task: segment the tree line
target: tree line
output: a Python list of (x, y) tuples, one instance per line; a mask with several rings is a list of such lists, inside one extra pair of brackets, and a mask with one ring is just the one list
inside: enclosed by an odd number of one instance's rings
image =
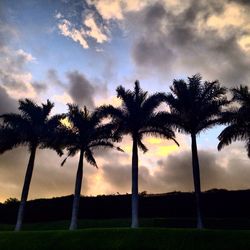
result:
[[(0, 115), (0, 154), (22, 145), (28, 146), (30, 154), (24, 181), (18, 212), (15, 231), (20, 231), (22, 226), (24, 213), (34, 166), (37, 149), (49, 148), (56, 151), (60, 157), (66, 151), (66, 156), (61, 165), (65, 164), (68, 157), (72, 157), (79, 153), (79, 161), (76, 176), (75, 187), (70, 226), (70, 230), (77, 230), (77, 221), (79, 209), (83, 172), (83, 165), (84, 159), (92, 165), (98, 167), (93, 152), (96, 148), (113, 148), (122, 152), (122, 149), (115, 144), (120, 142), (125, 134), (132, 138), (132, 189), (131, 212), (131, 228), (139, 228), (138, 211), (138, 148), (144, 152), (148, 150), (143, 141), (144, 136), (153, 136), (171, 140), (179, 146), (175, 138), (175, 131), (191, 135), (192, 166), (196, 204), (197, 228), (204, 228), (201, 201), (200, 171), (196, 137), (203, 131), (216, 125), (227, 125), (218, 137), (219, 141), (218, 150), (237, 140), (244, 140), (249, 158), (250, 156), (250, 93), (247, 86), (242, 86), (228, 90), (220, 85), (219, 81), (203, 81), (198, 73), (185, 80), (174, 80), (169, 93), (155, 93), (150, 95), (140, 87), (139, 81), (135, 81), (134, 90), (129, 90), (120, 85), (116, 90), (117, 96), (121, 101), (120, 107), (115, 107), (111, 105), (103, 105), (90, 112), (85, 105), (82, 109), (74, 104), (68, 104), (68, 113), (49, 116), (54, 105), (49, 100), (40, 106), (29, 99), (19, 100), (19, 113), (11, 113)], [(159, 112), (159, 105), (165, 102), (170, 108)], [(65, 126), (61, 121), (67, 117), (70, 126)], [(108, 122), (103, 121), (108, 118)]]

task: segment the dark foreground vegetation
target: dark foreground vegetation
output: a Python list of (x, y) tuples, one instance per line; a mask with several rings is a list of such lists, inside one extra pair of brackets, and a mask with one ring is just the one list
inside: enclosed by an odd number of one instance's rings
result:
[(51, 231), (27, 231), (18, 233), (12, 232), (0, 232), (0, 245), (1, 249), (9, 250), (16, 249), (23, 250), (58, 249), (62, 250), (89, 249), (107, 249), (111, 250), (116, 249), (144, 249), (190, 250), (243, 250), (250, 249), (250, 231), (239, 231), (207, 230), (183, 229), (167, 229), (151, 228), (131, 229), (125, 228), (113, 229), (86, 229), (75, 231), (67, 231), (63, 230)]
[[(153, 195), (145, 194), (141, 194), (139, 198), (140, 200), (139, 215), (142, 219), (140, 225), (144, 227), (195, 227), (195, 198), (193, 193), (174, 192), (172, 193)], [(250, 220), (249, 216), (250, 206), (250, 190), (229, 191), (225, 190), (211, 190), (206, 192), (202, 193), (202, 202), (204, 210), (206, 228), (233, 229), (250, 229)], [(79, 228), (108, 227), (129, 227), (130, 223), (129, 219), (131, 215), (131, 195), (106, 195), (94, 197), (81, 197), (80, 204), (79, 218), (80, 218)], [(45, 230), (64, 229), (68, 228), (71, 212), (73, 196), (62, 197), (49, 199), (40, 199), (28, 201), (27, 208), (24, 219), (24, 230)], [(0, 204), (0, 218), (1, 230), (5, 229), (9, 230), (13, 229), (16, 217), (16, 213), (18, 209), (18, 202), (10, 200), (4, 204)], [(3, 224), (9, 224), (9, 226), (3, 226)]]

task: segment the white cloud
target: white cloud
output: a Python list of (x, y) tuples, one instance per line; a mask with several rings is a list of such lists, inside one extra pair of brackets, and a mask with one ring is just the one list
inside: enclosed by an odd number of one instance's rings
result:
[(87, 35), (93, 38), (98, 42), (96, 43), (102, 43), (109, 40), (107, 36), (97, 25), (92, 15), (91, 14), (87, 16), (84, 22), (84, 23), (89, 29), (90, 30), (86, 31)]
[[(231, 3), (231, 4), (226, 5), (224, 10), (222, 13), (218, 14), (211, 15), (208, 19), (206, 23), (207, 27), (212, 29), (217, 30), (222, 37), (226, 37), (231, 34), (232, 31), (240, 31), (240, 32), (237, 37), (238, 37), (237, 41), (240, 46), (243, 50), (248, 51), (249, 49), (250, 41), (250, 37), (249, 32), (250, 34), (249, 14), (245, 7), (241, 5), (235, 3)], [(203, 29), (204, 31), (204, 27), (200, 27)]]
[[(183, 12), (175, 14), (160, 1), (156, 4), (149, 6), (139, 14), (129, 15), (128, 25), (135, 36), (132, 52), (133, 59), (135, 63), (137, 74), (148, 77), (153, 74), (160, 79), (166, 81), (167, 76), (169, 81), (177, 76), (192, 75), (198, 72), (202, 74), (204, 78), (211, 80), (218, 79), (229, 87), (233, 87), (236, 83), (247, 84), (250, 78), (249, 69), (249, 34), (247, 26), (250, 20), (249, 15), (245, 15), (242, 9), (248, 10), (246, 6), (232, 8), (232, 6), (225, 1), (200, 1), (196, 5), (193, 0)], [(138, 29), (140, 32), (135, 33)], [(166, 77), (166, 70), (168, 73)]]
[(3, 86), (7, 92), (9, 96), (11, 96), (16, 99), (27, 98), (34, 98), (36, 97), (36, 93), (35, 89), (32, 84), (32, 74), (28, 72), (19, 73), (7, 72), (8, 76), (7, 74), (5, 80), (8, 77), (8, 82), (3, 82), (4, 85)]
[(56, 19), (60, 19), (64, 17), (63, 16), (59, 11), (58, 13), (56, 13), (55, 17)]
[(9, 95), (16, 99), (24, 98), (32, 98), (36, 97), (36, 91), (32, 84), (32, 74), (25, 71), (25, 67), (27, 63), (34, 62), (36, 59), (30, 54), (21, 49), (17, 50), (13, 50), (5, 46), (0, 49), (0, 82)]
[(90, 37), (95, 39), (97, 43), (103, 43), (108, 41), (109, 39), (106, 33), (108, 32), (108, 28), (103, 24), (98, 24), (91, 13), (84, 18), (83, 24), (84, 26), (78, 28), (77, 29), (73, 23), (66, 19), (62, 19), (62, 16), (63, 17), (61, 13), (57, 13), (55, 17), (56, 19), (60, 19), (58, 25), (59, 30), (62, 35), (70, 38), (74, 41), (79, 43), (84, 49), (88, 49), (89, 47), (89, 43), (86, 38), (90, 38)]
[(114, 20), (123, 20), (124, 18), (124, 14), (127, 12), (134, 12), (139, 11), (143, 8), (150, 3), (154, 2), (153, 1), (145, 0), (144, 1), (138, 0), (90, 0), (87, 2), (91, 5), (95, 5), (96, 8), (103, 18), (107, 20), (113, 19)]
[(104, 49), (96, 47), (95, 49), (97, 53), (98, 52), (99, 53), (104, 52)]
[(101, 14), (103, 18), (108, 20), (111, 19), (116, 19), (121, 20), (123, 19), (123, 15), (122, 10), (121, 1), (117, 0), (113, 1), (114, 0), (106, 0), (98, 1), (100, 0), (96, 0), (92, 1), (88, 1), (89, 3), (95, 5), (95, 6), (100, 14)]
[(36, 60), (36, 58), (35, 58), (29, 53), (28, 53), (21, 49), (17, 50), (16, 52), (18, 56), (23, 58), (23, 60), (27, 62), (31, 62)]
[(78, 42), (79, 42), (81, 46), (85, 49), (89, 48), (88, 41), (87, 43), (86, 37), (86, 33), (82, 28), (79, 30), (73, 27), (72, 26), (71, 22), (65, 19), (63, 19), (58, 25), (58, 27), (61, 32), (61, 34), (67, 37), (70, 37), (73, 41)]
[(68, 95), (65, 91), (62, 95), (55, 95), (51, 98), (54, 100), (59, 102), (60, 103), (65, 104), (69, 103), (73, 103), (73, 101), (69, 94)]

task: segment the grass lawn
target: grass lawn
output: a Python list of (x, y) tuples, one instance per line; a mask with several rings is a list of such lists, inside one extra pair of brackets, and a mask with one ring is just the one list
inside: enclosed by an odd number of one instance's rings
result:
[[(196, 218), (140, 218), (140, 226), (150, 228), (148, 227), (159, 228), (195, 228), (196, 222)], [(250, 230), (250, 218), (205, 218), (205, 224), (206, 228), (211, 229), (245, 229)], [(85, 219), (79, 220), (79, 229), (92, 228), (117, 228), (130, 227), (131, 219), (129, 218), (122, 218), (120, 219)], [(65, 220), (63, 221), (54, 221), (34, 223), (25, 223), (23, 226), (23, 230), (28, 231), (32, 231), (36, 230), (40, 231), (45, 230), (67, 230), (71, 221)], [(14, 229), (14, 225), (4, 224), (0, 224), (0, 231), (10, 231)]]
[[(187, 228), (178, 229), (169, 227), (186, 227), (195, 224), (195, 220), (191, 218), (148, 218), (140, 219), (141, 228), (136, 230), (129, 229), (130, 219), (125, 219), (79, 220), (79, 230), (72, 232), (68, 231), (69, 221), (59, 221), (24, 224), (22, 232), (13, 232), (14, 225), (8, 225), (0, 224), (0, 250), (7, 250), (52, 249), (68, 250), (83, 249), (89, 250), (94, 249), (106, 249), (110, 250), (117, 249), (144, 249), (191, 250), (232, 250), (250, 250), (250, 230), (228, 230), (228, 228), (243, 228), (239, 226), (244, 224), (242, 219), (207, 219), (206, 224), (209, 228), (209, 224), (213, 228), (227, 228), (227, 230), (213, 230), (209, 229), (203, 230), (198, 230)], [(245, 219), (245, 229), (249, 229), (249, 219)]]
[(119, 228), (99, 228), (94, 229), (83, 229), (72, 232), (64, 230), (32, 231), (14, 232), (0, 232), (0, 249), (9, 250), (29, 250), (52, 249), (69, 250), (84, 249), (88, 250), (95, 249), (106, 249), (110, 250), (117, 249), (150, 249), (183, 250), (189, 249), (194, 250), (250, 250), (250, 231), (217, 230), (206, 230), (184, 229), (143, 228), (139, 229)]

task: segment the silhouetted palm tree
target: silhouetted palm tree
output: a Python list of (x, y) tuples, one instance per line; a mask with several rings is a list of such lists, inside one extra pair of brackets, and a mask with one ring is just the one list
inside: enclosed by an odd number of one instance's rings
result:
[(238, 140), (245, 141), (245, 146), (250, 159), (250, 93), (247, 86), (240, 86), (239, 88), (235, 88), (231, 90), (233, 96), (232, 101), (240, 104), (240, 107), (233, 107), (227, 111), (222, 113), (222, 123), (229, 125), (219, 134), (218, 138), (220, 141), (218, 145), (218, 150), (221, 150), (225, 146), (230, 144), (234, 141)]
[(69, 110), (67, 116), (70, 123), (70, 127), (65, 134), (66, 144), (68, 155), (62, 163), (62, 166), (69, 156), (73, 156), (77, 153), (80, 152), (78, 167), (76, 176), (75, 189), (72, 210), (72, 214), (70, 226), (69, 230), (73, 230), (77, 229), (77, 222), (81, 190), (82, 183), (83, 169), (83, 159), (85, 158), (87, 162), (96, 167), (97, 165), (95, 159), (93, 155), (93, 149), (104, 147), (117, 148), (115, 149), (122, 150), (118, 147), (114, 147), (113, 141), (118, 141), (119, 137), (114, 135), (113, 130), (114, 126), (111, 124), (103, 124), (101, 117), (97, 114), (101, 113), (94, 112), (90, 113), (85, 106), (83, 110), (76, 105), (68, 104)]
[(150, 96), (140, 88), (139, 81), (135, 81), (134, 91), (128, 90), (121, 86), (117, 87), (117, 97), (121, 99), (122, 103), (121, 107), (116, 108), (111, 105), (99, 107), (99, 109), (102, 113), (112, 117), (113, 121), (117, 128), (116, 132), (119, 134), (128, 135), (132, 137), (133, 144), (132, 149), (132, 220), (131, 227), (136, 229), (139, 225), (138, 218), (138, 146), (143, 152), (147, 152), (147, 148), (142, 141), (144, 135), (159, 136), (168, 139), (172, 139), (178, 144), (174, 139), (175, 135), (166, 121), (163, 125), (162, 114), (164, 113), (155, 111), (166, 97), (164, 93), (157, 93)]
[(34, 166), (36, 151), (39, 148), (50, 148), (56, 150), (59, 155), (62, 155), (60, 148), (55, 142), (57, 137), (57, 132), (60, 126), (63, 115), (57, 115), (50, 117), (49, 116), (54, 104), (47, 100), (47, 103), (39, 106), (29, 99), (19, 100), (19, 109), (21, 113), (19, 114), (9, 113), (11, 114), (5, 114), (1, 116), (2, 121), (0, 132), (0, 153), (3, 153), (16, 147), (22, 145), (26, 145), (29, 147), (30, 155), (23, 186), (22, 192), (15, 229), (15, 231), (19, 231), (21, 229), (25, 206), (27, 199)]
[(193, 176), (196, 200), (197, 218), (197, 228), (203, 228), (203, 221), (200, 197), (201, 190), (200, 185), (200, 174), (196, 138), (197, 135), (206, 129), (218, 124), (218, 117), (220, 114), (222, 106), (228, 103), (227, 99), (225, 95), (226, 89), (220, 86), (219, 81), (207, 82), (202, 83), (202, 77), (198, 74), (188, 78), (188, 82), (181, 80), (174, 80), (173, 84), (170, 88), (172, 93), (168, 94), (166, 100), (170, 107), (173, 122), (178, 131), (191, 135)]

